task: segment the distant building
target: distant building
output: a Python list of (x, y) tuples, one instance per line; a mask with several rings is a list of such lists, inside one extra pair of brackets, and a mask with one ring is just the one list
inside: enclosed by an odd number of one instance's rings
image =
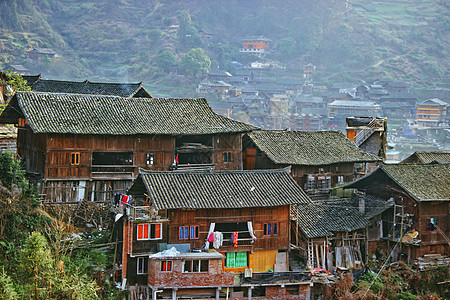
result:
[(47, 58), (51, 60), (58, 56), (58, 55), (53, 49), (49, 48), (35, 48), (27, 52), (27, 59), (34, 61), (41, 61)]
[(417, 123), (419, 127), (435, 127), (441, 124), (445, 123), (447, 117), (449, 112), (449, 104), (439, 99), (436, 98), (432, 99), (428, 99), (417, 105)]
[(8, 64), (5, 66), (5, 70), (12, 70), (16, 73), (20, 74), (21, 75), (28, 75), (30, 72), (31, 71), (22, 65), (20, 64)]
[(264, 56), (265, 54), (266, 53), (270, 51), (270, 42), (272, 42), (273, 41), (262, 36), (259, 37), (255, 37), (247, 38), (242, 40), (242, 48), (238, 49), (241, 53), (245, 53), (254, 54), (260, 57)]
[(437, 163), (442, 164), (446, 164), (450, 163), (450, 151), (417, 151), (402, 161), (401, 163), (405, 163), (426, 164), (435, 164)]

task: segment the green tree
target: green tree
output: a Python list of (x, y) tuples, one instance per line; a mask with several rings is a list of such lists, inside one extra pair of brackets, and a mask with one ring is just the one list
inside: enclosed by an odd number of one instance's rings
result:
[(11, 70), (7, 70), (4, 72), (0, 72), (0, 83), (1, 85), (5, 85), (11, 87), (13, 92), (11, 93), (14, 93), (14, 91), (30, 91), (31, 89), (27, 84), (27, 83), (22, 77), (20, 74), (16, 73)]
[(14, 288), (13, 283), (11, 279), (6, 273), (3, 268), (0, 274), (0, 300), (13, 300), (18, 299), (18, 295)]
[(277, 45), (279, 47), (277, 47), (280, 54), (287, 57), (292, 57), (295, 53), (296, 55), (296, 42), (292, 37), (288, 37), (280, 40)]
[(26, 172), (22, 170), (20, 166), (20, 160), (17, 159), (11, 156), (11, 154), (3, 151), (0, 155), (0, 180), (3, 186), (7, 188), (11, 188), (13, 184), (17, 185), (23, 180)]
[(165, 71), (165, 72), (169, 72), (171, 67), (172, 67), (176, 66), (177, 62), (176, 55), (172, 52), (168, 50), (164, 50), (164, 51), (159, 52), (155, 59), (155, 63), (157, 67)]
[(203, 48), (199, 48), (189, 50), (187, 54), (183, 56), (181, 61), (179, 65), (179, 68), (181, 72), (187, 75), (191, 75), (195, 77), (199, 74), (203, 75), (208, 73), (211, 68), (211, 61)]
[(52, 255), (47, 242), (44, 236), (38, 232), (33, 232), (26, 241), (24, 247), (21, 252), (20, 257), (21, 262), (20, 266), (24, 276), (22, 278), (26, 284), (32, 284), (28, 286), (34, 296), (34, 300), (44, 296), (45, 298), (45, 288), (51, 285), (51, 273), (53, 266), (53, 262)]

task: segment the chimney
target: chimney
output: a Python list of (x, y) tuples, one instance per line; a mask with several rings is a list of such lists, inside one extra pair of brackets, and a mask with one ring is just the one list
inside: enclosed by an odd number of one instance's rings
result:
[(366, 213), (365, 212), (365, 199), (362, 197), (358, 197), (359, 203), (358, 202), (359, 206), (359, 212), (362, 214)]

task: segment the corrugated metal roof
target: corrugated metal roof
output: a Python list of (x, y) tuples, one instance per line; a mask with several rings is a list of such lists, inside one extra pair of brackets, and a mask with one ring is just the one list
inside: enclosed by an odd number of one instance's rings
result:
[(252, 207), (271, 207), (289, 205), (296, 203), (301, 204), (311, 203), (310, 199), (296, 183), (289, 174), (290, 168), (269, 170), (235, 171), (202, 171), (152, 172), (142, 171), (129, 191), (133, 193), (143, 183), (152, 202), (157, 210), (172, 209), (202, 209), (209, 208), (216, 209)]
[(227, 118), (214, 113), (205, 99), (132, 98), (125, 98), (113, 96), (106, 96), (71, 94), (60, 94), (29, 92), (17, 92), (9, 105), (0, 116), (0, 122), (7, 123), (20, 116), (20, 111), (28, 121), (34, 133), (102, 134), (123, 135), (146, 134), (207, 134), (241, 132), (246, 132), (256, 129), (256, 127)]
[(276, 164), (309, 165), (323, 165), (346, 162), (374, 162), (382, 159), (372, 154), (363, 151), (351, 142), (339, 131), (318, 131), (314, 132), (296, 131), (284, 131), (269, 130), (265, 131), (255, 131), (248, 134), (259, 149), (263, 152)]

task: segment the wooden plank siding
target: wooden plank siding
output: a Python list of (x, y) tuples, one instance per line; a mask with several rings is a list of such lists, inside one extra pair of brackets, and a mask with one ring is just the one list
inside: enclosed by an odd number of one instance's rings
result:
[[(23, 161), (27, 172), (36, 176), (36, 183), (42, 183), (42, 192), (44, 200), (70, 202), (81, 200), (80, 195), (84, 195), (84, 199), (101, 201), (103, 199), (109, 201), (115, 192), (125, 193), (138, 174), (139, 168), (155, 171), (169, 171), (169, 167), (173, 164), (176, 153), (176, 135), (120, 135), (116, 136), (108, 135), (52, 134), (34, 134), (28, 124), (24, 124), (19, 130), (17, 142), (18, 154)], [(213, 163), (216, 170), (237, 170), (242, 169), (241, 144), (242, 133), (231, 133), (228, 134), (205, 135), (206, 138), (212, 140), (213, 150)], [(92, 167), (94, 152), (107, 152), (111, 153), (126, 152), (132, 153), (132, 164), (120, 166), (115, 170), (107, 170), (107, 167), (102, 165), (100, 171)], [(79, 153), (79, 163), (71, 165), (72, 153)], [(231, 162), (224, 162), (224, 153), (231, 152)], [(153, 155), (153, 164), (147, 164), (147, 154)], [(185, 136), (185, 140), (189, 140), (189, 136)]]
[[(237, 247), (227, 246), (223, 246), (220, 250), (224, 249), (228, 251), (272, 250), (288, 249), (289, 243), (289, 206), (282, 206), (271, 208), (263, 208), (259, 207), (255, 208), (227, 209), (210, 209), (188, 210), (168, 210), (168, 217), (171, 223), (168, 226), (168, 244), (190, 243), (192, 249), (201, 249), (204, 245), (208, 234), (210, 223), (234, 223), (251, 221), (256, 239), (255, 244), (246, 243)], [(179, 240), (179, 226), (192, 226), (199, 225), (199, 239), (189, 240)], [(264, 223), (278, 223), (278, 236), (263, 236), (263, 229)]]

